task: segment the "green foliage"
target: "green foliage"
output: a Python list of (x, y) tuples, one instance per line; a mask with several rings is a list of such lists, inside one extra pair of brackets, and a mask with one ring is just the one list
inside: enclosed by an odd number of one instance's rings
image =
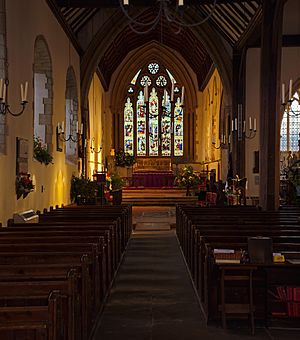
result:
[(111, 186), (112, 190), (118, 190), (122, 189), (125, 184), (124, 178), (120, 177), (120, 175), (116, 173), (112, 173), (111, 176)]
[(192, 188), (196, 186), (199, 182), (200, 181), (199, 176), (195, 174), (192, 166), (186, 166), (184, 167), (183, 167), (175, 179), (175, 184), (180, 187), (188, 188)]
[(47, 147), (42, 144), (42, 140), (38, 137), (34, 137), (34, 146), (33, 155), (35, 159), (41, 163), (46, 165), (46, 166), (51, 163), (52, 165), (53, 157), (48, 150)]
[(129, 153), (124, 151), (124, 149), (118, 149), (115, 156), (115, 162), (116, 166), (125, 167), (133, 166), (136, 162), (136, 160), (134, 156), (129, 154)]
[(79, 198), (80, 200), (84, 199), (86, 200), (95, 199), (96, 195), (97, 185), (97, 183), (81, 176), (82, 177), (77, 177), (73, 175), (71, 181), (71, 191), (70, 193), (72, 202), (78, 202)]

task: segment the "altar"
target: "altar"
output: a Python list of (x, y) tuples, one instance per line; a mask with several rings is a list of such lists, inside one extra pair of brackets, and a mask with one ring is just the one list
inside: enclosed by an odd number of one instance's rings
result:
[(172, 171), (141, 171), (139, 172), (134, 172), (132, 176), (132, 186), (137, 187), (173, 187), (174, 183), (174, 176)]
[(171, 159), (167, 157), (160, 157), (150, 158), (144, 157), (146, 158), (139, 158), (134, 166), (133, 170), (132, 179), (132, 187), (153, 187), (157, 188), (162, 187), (173, 187), (174, 183), (174, 175), (171, 169)]

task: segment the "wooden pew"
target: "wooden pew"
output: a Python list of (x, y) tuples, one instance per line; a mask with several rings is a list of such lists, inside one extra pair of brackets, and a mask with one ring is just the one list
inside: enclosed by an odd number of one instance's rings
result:
[(28, 339), (43, 340), (47, 339), (58, 340), (62, 340), (66, 339), (63, 329), (61, 317), (63, 311), (61, 294), (57, 291), (52, 291), (46, 301), (45, 305), (21, 306), (0, 306), (0, 339)]

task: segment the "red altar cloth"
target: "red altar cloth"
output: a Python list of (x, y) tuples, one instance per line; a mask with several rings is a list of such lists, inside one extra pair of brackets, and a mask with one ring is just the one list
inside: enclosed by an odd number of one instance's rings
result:
[(132, 176), (132, 185), (138, 187), (138, 186), (151, 187), (162, 187), (166, 186), (171, 187), (174, 185), (174, 176), (172, 171), (148, 171), (146, 172), (134, 172)]

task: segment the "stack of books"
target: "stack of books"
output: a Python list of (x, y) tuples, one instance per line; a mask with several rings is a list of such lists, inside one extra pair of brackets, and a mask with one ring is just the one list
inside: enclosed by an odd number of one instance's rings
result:
[(237, 251), (233, 249), (214, 249), (213, 252), (216, 265), (217, 264), (236, 264), (241, 263), (242, 253), (241, 251)]

